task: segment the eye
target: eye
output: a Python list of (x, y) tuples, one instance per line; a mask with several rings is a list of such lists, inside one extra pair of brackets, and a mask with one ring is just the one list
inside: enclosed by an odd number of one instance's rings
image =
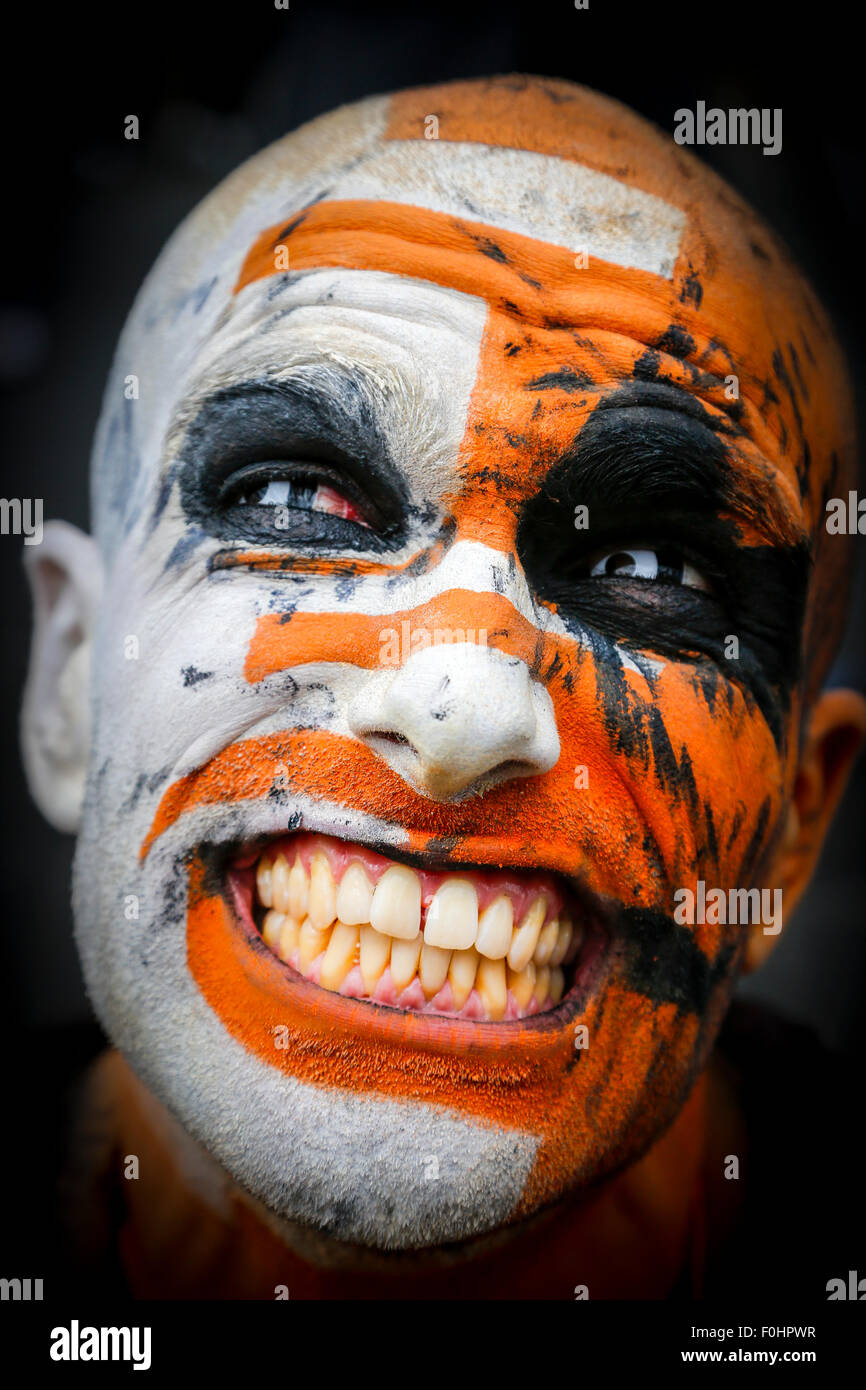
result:
[(607, 547), (591, 553), (584, 563), (587, 577), (617, 580), (629, 580), (677, 586), (712, 592), (712, 586), (706, 577), (686, 559), (682, 552), (671, 546), (653, 547), (641, 544), (619, 548)]
[(235, 505), (245, 507), (290, 508), (303, 511), (318, 512), (354, 522), (365, 527), (369, 525), (355, 504), (336, 489), (324, 483), (313, 480), (276, 479), (272, 478), (255, 487), (235, 492), (233, 500)]
[(376, 511), (353, 480), (342, 476), (336, 468), (311, 460), (277, 460), (258, 461), (235, 470), (226, 477), (219, 488), (217, 503), (225, 515), (234, 517), (238, 525), (248, 525), (286, 535), (297, 533), (299, 527), (344, 525), (346, 537), (350, 536), (353, 526), (369, 532), (375, 523)]

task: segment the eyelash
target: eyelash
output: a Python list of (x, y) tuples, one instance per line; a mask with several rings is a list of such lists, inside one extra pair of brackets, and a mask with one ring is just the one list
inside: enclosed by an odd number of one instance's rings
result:
[[(362, 516), (357, 507), (337, 490), (316, 480), (305, 483), (289, 478), (271, 478), (263, 486), (237, 494), (233, 505), (276, 508), (283, 507), (306, 511), (316, 511), (326, 515), (337, 516), (368, 528), (369, 524)], [(285, 490), (285, 496), (274, 495), (269, 498), (268, 494), (281, 489)], [(300, 505), (302, 499), (310, 501), (311, 505), (307, 506)]]

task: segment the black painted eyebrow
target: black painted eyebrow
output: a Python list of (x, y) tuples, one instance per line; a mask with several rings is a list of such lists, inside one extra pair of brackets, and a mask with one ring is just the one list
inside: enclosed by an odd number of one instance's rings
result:
[[(766, 473), (743, 461), (731, 446), (735, 432), (726, 418), (711, 414), (694, 395), (669, 383), (629, 382), (602, 398), (581, 432), (571, 457), (593, 476), (615, 445), (617, 434), (624, 449), (624, 462), (634, 461), (634, 498), (672, 499), (678, 486), (684, 503), (694, 499), (694, 488), (702, 477), (717, 514), (723, 510), (753, 526), (767, 544), (811, 547), (810, 534), (773, 478), (769, 466)], [(671, 451), (671, 474), (666, 484), (658, 478), (657, 445), (663, 446), (667, 434)], [(642, 441), (645, 451), (640, 468), (634, 454)], [(614, 477), (623, 472), (613, 461)], [(648, 436), (641, 437), (641, 426), (649, 430)]]
[(386, 440), (378, 423), (372, 398), (363, 378), (319, 368), (313, 373), (276, 381), (266, 378), (236, 384), (211, 394), (199, 404), (185, 432), (184, 453), (189, 461), (220, 469), (223, 458), (233, 468), (248, 460), (245, 456), (260, 450), (264, 439), (275, 449), (311, 451), (304, 456), (359, 462), (393, 484), (399, 471), (390, 456)]
[(539, 495), (568, 506), (594, 503), (599, 511), (633, 513), (644, 507), (666, 507), (678, 512), (718, 516), (723, 512), (752, 527), (767, 545), (809, 546), (809, 534), (770, 474), (742, 461), (733, 450), (726, 422), (718, 422), (694, 397), (674, 387), (632, 382), (601, 400), (568, 451), (548, 473)]
[(588, 505), (590, 530), (594, 530), (602, 518), (613, 522), (643, 511), (651, 512), (664, 508), (678, 512), (717, 514), (724, 503), (727, 461), (724, 443), (697, 418), (668, 408), (635, 404), (623, 409), (596, 411), (585, 424), (573, 448), (551, 469), (530, 509), (553, 502), (570, 510), (576, 505)]
[(596, 407), (595, 413), (635, 406), (648, 406), (676, 411), (699, 420), (712, 432), (728, 434), (732, 432), (731, 422), (726, 418), (712, 415), (694, 394), (672, 383), (634, 380), (623, 383), (614, 390), (601, 396)]

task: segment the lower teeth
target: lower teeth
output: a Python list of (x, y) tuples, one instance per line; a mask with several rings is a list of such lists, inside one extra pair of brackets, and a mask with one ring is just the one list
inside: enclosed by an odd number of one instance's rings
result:
[(564, 973), (560, 967), (538, 966), (532, 961), (516, 972), (503, 960), (489, 960), (474, 949), (447, 951), (426, 944), (421, 936), (410, 942), (385, 936), (369, 925), (359, 927), (337, 922), (320, 932), (306, 917), (303, 922), (271, 908), (265, 916), (260, 932), (267, 945), (283, 962), (324, 989), (354, 997), (365, 997), (421, 1011), (482, 1017), (492, 1021), (529, 1016), (559, 1003), (564, 991)]

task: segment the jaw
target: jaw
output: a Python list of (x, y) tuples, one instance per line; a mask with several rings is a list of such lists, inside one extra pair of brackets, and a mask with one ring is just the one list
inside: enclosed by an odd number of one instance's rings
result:
[[(694, 1051), (694, 1019), (659, 1038), (652, 1009), (622, 988), (622, 941), (608, 909), (548, 859), (536, 869), (498, 869), (498, 845), (473, 837), (464, 847), (472, 861), (460, 867), (412, 857), (411, 866), (429, 877), (426, 893), (454, 877), (467, 878), (499, 897), (504, 875), (512, 882), (516, 918), (539, 891), (584, 934), (579, 952), (566, 964), (562, 999), (518, 1017), (487, 1020), (437, 1003), (434, 1011), (402, 998), (390, 1003), (329, 988), (279, 958), (262, 936), (267, 913), (253, 901), (257, 865), (264, 855), (274, 863), (280, 848), (299, 852), (302, 838), (274, 832), (296, 818), (289, 804), (214, 808), (191, 812), (158, 840), (130, 878), (126, 855), (122, 882), (109, 882), (102, 870), (106, 826), (89, 817), (76, 860), (76, 914), (90, 992), (106, 1029), (145, 1083), (232, 1176), (276, 1217), (341, 1244), (396, 1252), (467, 1241), (514, 1224), (635, 1157), (665, 1118), (655, 1097), (647, 1098), (644, 1077), (662, 1075), (654, 1058), (670, 1048), (663, 1100), (671, 1116), (682, 1097), (680, 1082)], [(368, 856), (407, 867), (410, 857), (381, 837), (379, 824), (364, 818), (349, 826), (344, 812), (304, 807), (303, 825), (313, 827), (305, 851), (309, 861), (323, 843), (376, 871)], [(120, 888), (137, 893), (143, 913), (117, 930), (117, 904)], [(99, 883), (100, 930), (87, 932), (95, 910), (94, 883)], [(143, 843), (149, 821), (146, 809), (130, 832)], [(589, 1029), (589, 1050), (575, 1050), (576, 1026)]]

